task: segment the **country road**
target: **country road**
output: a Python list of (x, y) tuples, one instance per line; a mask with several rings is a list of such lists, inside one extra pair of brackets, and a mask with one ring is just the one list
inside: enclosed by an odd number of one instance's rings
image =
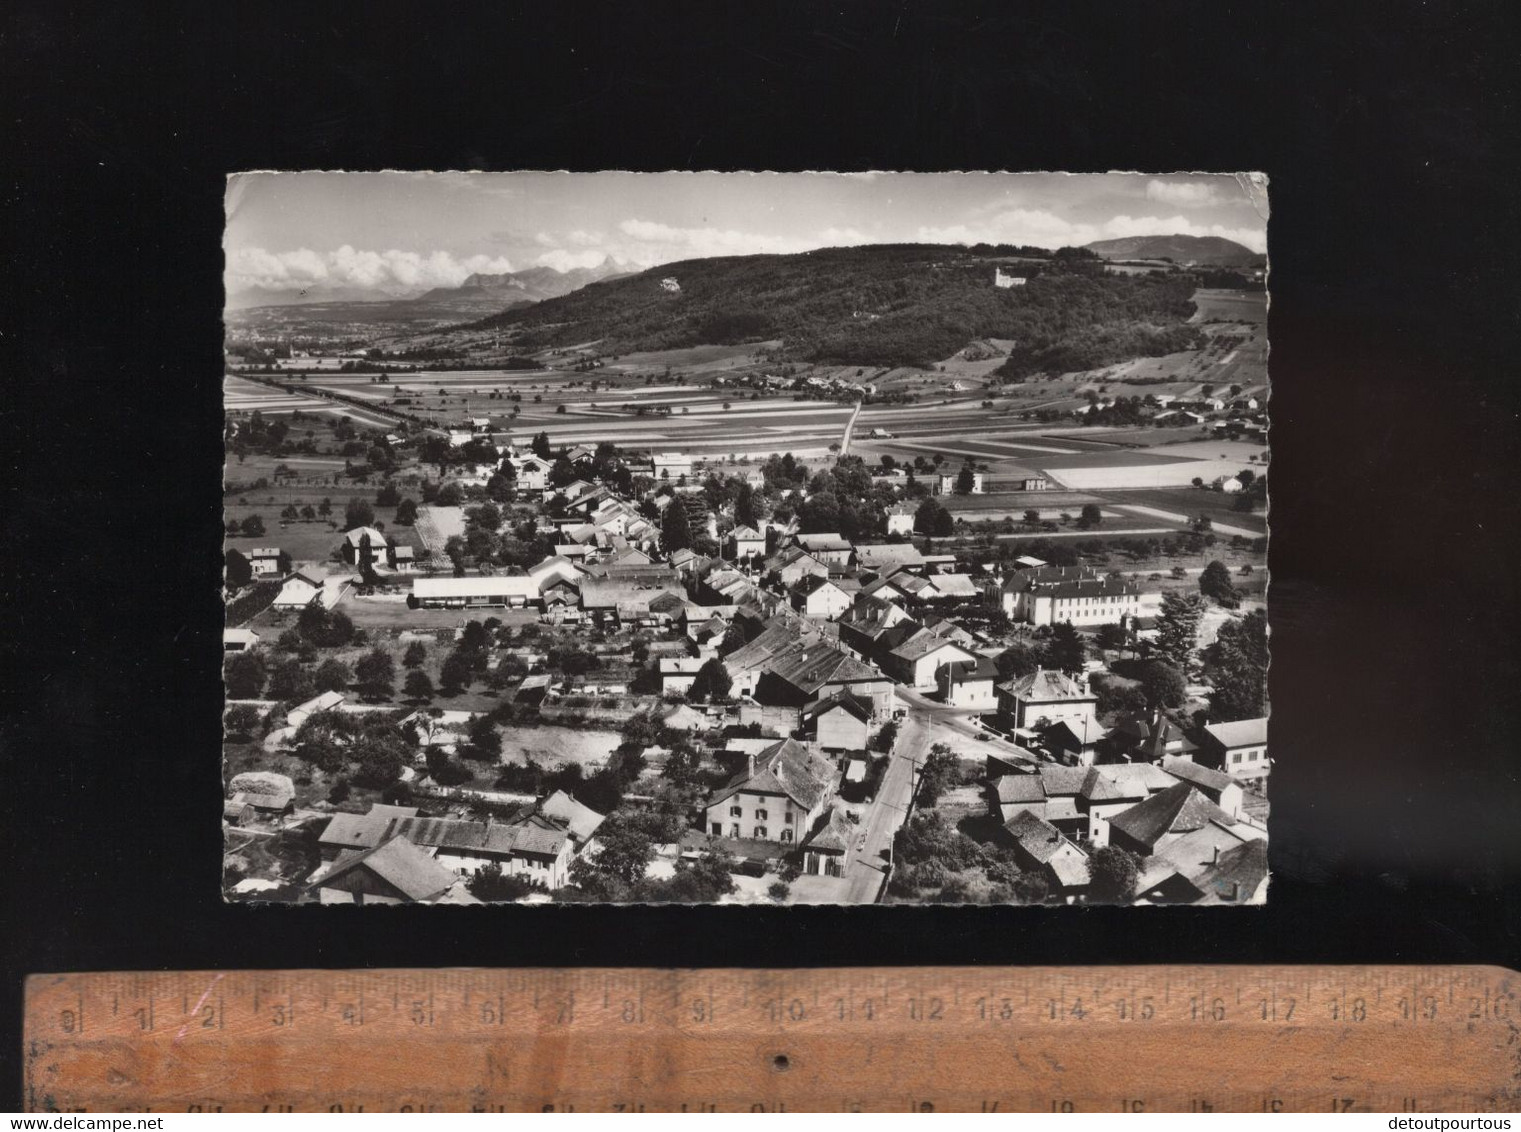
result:
[(857, 400), (851, 415), (846, 422), (840, 448), (839, 455), (842, 457), (848, 454), (852, 438), (853, 428), (864, 404), (862, 400)]

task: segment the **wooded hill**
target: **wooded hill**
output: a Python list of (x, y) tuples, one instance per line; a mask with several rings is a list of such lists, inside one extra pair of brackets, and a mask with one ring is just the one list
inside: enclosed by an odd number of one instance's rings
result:
[[(980, 338), (1014, 339), (1018, 344), (1005, 373), (1014, 378), (1079, 357), (1092, 366), (1139, 355), (1170, 352), (1193, 340), (1193, 331), (1181, 325), (1192, 315), (1194, 279), (1185, 273), (1106, 276), (1102, 261), (1083, 249), (1046, 250), (995, 246), (874, 245), (795, 254), (699, 259), (664, 265), (631, 277), (597, 283), (525, 309), (503, 312), (472, 325), (512, 331), (519, 346), (532, 349), (596, 341), (604, 354), (780, 339), (785, 356), (822, 363), (889, 366), (933, 364)], [(1029, 280), (1025, 286), (994, 287), (997, 266)]]

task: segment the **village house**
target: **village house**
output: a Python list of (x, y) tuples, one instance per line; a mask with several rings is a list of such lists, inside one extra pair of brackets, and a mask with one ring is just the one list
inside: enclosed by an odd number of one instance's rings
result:
[(837, 808), (831, 808), (825, 820), (808, 836), (803, 848), (802, 872), (810, 875), (844, 877), (847, 854), (856, 835), (856, 828), (850, 821), (845, 812)]
[(1198, 763), (1189, 758), (1171, 756), (1162, 758), (1161, 767), (1165, 772), (1187, 783), (1231, 818), (1241, 820), (1244, 814), (1244, 792), (1241, 784), (1224, 772)]
[(805, 616), (831, 621), (849, 608), (852, 602), (851, 593), (827, 578), (811, 575), (800, 580), (791, 590), (791, 602), (794, 609)]
[(764, 561), (763, 570), (768, 575), (775, 575), (783, 586), (789, 587), (794, 584), (801, 578), (808, 575), (829, 576), (829, 565), (800, 547), (792, 546), (781, 551)]
[(904, 569), (914, 570), (922, 568), (926, 562), (924, 555), (911, 543), (882, 543), (878, 544), (860, 544), (855, 547), (856, 562), (861, 570), (887, 576)]
[(693, 468), (691, 455), (682, 453), (666, 452), (652, 454), (651, 460), (654, 480), (659, 481), (679, 481), (691, 476)]
[[(1016, 571), (1002, 584), (1003, 610), (1012, 619), (1039, 626), (1067, 622), (1077, 626), (1118, 623), (1125, 617), (1141, 617), (1144, 598), (1138, 581), (1128, 576), (1104, 575), (1089, 567), (1045, 567)], [(1161, 599), (1154, 596), (1149, 601), (1153, 605)]]
[(763, 556), (766, 550), (766, 538), (761, 532), (750, 526), (740, 525), (729, 532), (726, 547), (730, 559), (737, 561), (750, 559)]
[(1085, 681), (1076, 680), (1061, 672), (1039, 668), (1034, 672), (998, 685), (999, 711), (1015, 729), (1036, 729), (1064, 720), (1080, 723), (1095, 720), (1097, 696), (1090, 692)]
[(1043, 876), (1052, 895), (1073, 896), (1081, 893), (1089, 883), (1088, 859), (1086, 853), (1067, 838), (1051, 823), (1026, 810), (1016, 814), (1002, 829), (1004, 838), (1012, 846), (1016, 862), (1021, 869)]
[(233, 653), (245, 651), (255, 648), (260, 640), (259, 635), (252, 630), (244, 628), (226, 628), (223, 632), (223, 647), (225, 653)]
[[(937, 475), (934, 488), (934, 495), (948, 495), (957, 493), (958, 487), (959, 472), (942, 472)], [(972, 483), (970, 494), (983, 494), (985, 490), (985, 473), (979, 470), (974, 470), (972, 474)]]
[(399, 835), (460, 876), (471, 876), (488, 865), (498, 865), (504, 874), (521, 876), (550, 890), (565, 886), (575, 846), (567, 830), (535, 813), (515, 822), (482, 821), (420, 817), (416, 808), (375, 805), (364, 815), (336, 813), (318, 840), (324, 859), (337, 860), (341, 866), (343, 851), (363, 851)]
[(305, 566), (291, 574), (285, 581), (279, 593), (272, 603), (275, 609), (299, 609), (304, 608), (320, 597), (325, 590), (326, 574), (314, 566)]
[(666, 695), (687, 693), (695, 682), (696, 677), (706, 660), (701, 657), (661, 657), (657, 664), (661, 687), (661, 692)]
[(548, 486), (548, 476), (551, 469), (550, 463), (534, 455), (528, 454), (521, 456), (508, 458), (507, 462), (511, 465), (515, 474), (514, 481), (517, 490), (535, 492), (545, 490)]
[(784, 739), (748, 757), (746, 767), (710, 798), (705, 808), (705, 830), (714, 836), (776, 842), (786, 845), (801, 842), (822, 814), (838, 785), (839, 774), (834, 765), (794, 739)]
[(803, 728), (813, 727), (815, 742), (821, 749), (835, 751), (864, 750), (867, 746), (873, 713), (872, 701), (848, 691), (841, 690), (805, 706), (800, 713)]
[(383, 533), (371, 527), (359, 527), (346, 531), (341, 549), (344, 561), (350, 565), (358, 566), (367, 562), (373, 565), (389, 566), (389, 544)]
[(1268, 852), (1266, 839), (1258, 837), (1223, 845), (1220, 827), (1212, 826), (1194, 834), (1186, 835), (1146, 861), (1137, 885), (1137, 902), (1157, 904), (1241, 905), (1258, 902), (1268, 876)]
[(800, 708), (815, 699), (840, 691), (855, 692), (871, 701), (874, 713), (884, 713), (892, 696), (892, 681), (880, 670), (851, 656), (832, 644), (821, 641), (811, 644), (798, 640), (771, 657), (763, 666), (753, 694), (758, 703)]
[(1109, 845), (1127, 850), (1144, 859), (1167, 849), (1170, 844), (1188, 835), (1201, 833), (1213, 843), (1211, 848), (1233, 849), (1243, 839), (1230, 831), (1238, 823), (1186, 781), (1180, 781), (1109, 818)]
[(397, 835), (369, 849), (354, 853), (321, 872), (306, 887), (323, 904), (387, 905), (403, 904), (481, 903), (465, 890), (460, 877), (403, 836)]
[(796, 545), (818, 560), (828, 565), (845, 566), (849, 564), (853, 548), (850, 542), (837, 533), (821, 533), (799, 534), (795, 536)]
[(1247, 720), (1206, 725), (1202, 730), (1200, 748), (1195, 754), (1195, 761), (1223, 771), (1250, 789), (1266, 795), (1271, 766), (1268, 754), (1266, 717)]
[(900, 535), (906, 537), (911, 536), (914, 528), (915, 508), (907, 503), (897, 503), (889, 507), (886, 511), (886, 532), (889, 537)]
[(993, 710), (997, 707), (996, 685), (998, 677), (996, 666), (990, 658), (979, 655), (973, 660), (952, 661), (938, 668), (937, 681), (942, 702), (954, 707)]
[(277, 575), (284, 572), (284, 555), (279, 547), (263, 547), (249, 550), (248, 559), (252, 573), (256, 576), (264, 576)]
[[(888, 674), (898, 681), (920, 691), (931, 691), (937, 688), (940, 669), (944, 666), (965, 661), (976, 662), (979, 658), (974, 652), (959, 644), (920, 626), (877, 657), (877, 661)], [(906, 629), (913, 623), (905, 622), (898, 629)]]

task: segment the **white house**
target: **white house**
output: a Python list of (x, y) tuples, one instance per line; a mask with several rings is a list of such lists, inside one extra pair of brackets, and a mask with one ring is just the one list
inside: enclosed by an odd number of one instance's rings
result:
[[(1120, 622), (1123, 617), (1140, 617), (1148, 596), (1142, 594), (1139, 583), (1131, 577), (1104, 575), (1091, 568), (1043, 566), (1014, 572), (1002, 586), (1004, 611), (1013, 619), (1036, 625), (1050, 625), (1066, 621), (1076, 625), (1094, 625)], [(1160, 601), (1159, 595), (1149, 599), (1153, 606)]]
[(666, 452), (652, 454), (653, 478), (658, 481), (677, 481), (692, 474), (692, 459), (689, 454)]
[(276, 547), (253, 548), (249, 553), (248, 558), (253, 575), (270, 575), (280, 573), (280, 566), (281, 550)]
[(311, 567), (303, 567), (286, 579), (279, 594), (274, 598), (273, 607), (279, 609), (297, 609), (304, 608), (321, 595), (324, 588), (325, 574)]
[(995, 287), (1002, 288), (1009, 288), (1026, 285), (1027, 277), (1016, 276), (1011, 274), (1005, 274), (1001, 267), (995, 267)]
[(889, 536), (899, 535), (906, 536), (911, 535), (913, 531), (915, 512), (914, 507), (906, 503), (897, 503), (886, 510), (886, 531)]
[(1097, 697), (1089, 691), (1085, 681), (1075, 680), (1062, 672), (1039, 668), (1034, 672), (998, 686), (1000, 710), (1017, 729), (1037, 727), (1064, 721), (1084, 728), (1095, 721)]
[[(940, 495), (956, 494), (959, 471), (951, 473), (942, 472), (938, 475), (935, 488), (935, 494)], [(972, 475), (973, 483), (970, 494), (981, 494), (985, 492), (985, 474), (981, 471), (974, 470)]]

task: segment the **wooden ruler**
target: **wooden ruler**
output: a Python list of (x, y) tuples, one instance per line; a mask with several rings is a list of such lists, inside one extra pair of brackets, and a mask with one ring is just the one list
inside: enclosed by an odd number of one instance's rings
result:
[(250, 971), (32, 976), (25, 987), (25, 1102), (32, 1111), (470, 1111), (878, 1111), (1514, 1111), (1521, 1103), (1520, 975), (1491, 967), (1130, 967), (1101, 968), (613, 969)]

